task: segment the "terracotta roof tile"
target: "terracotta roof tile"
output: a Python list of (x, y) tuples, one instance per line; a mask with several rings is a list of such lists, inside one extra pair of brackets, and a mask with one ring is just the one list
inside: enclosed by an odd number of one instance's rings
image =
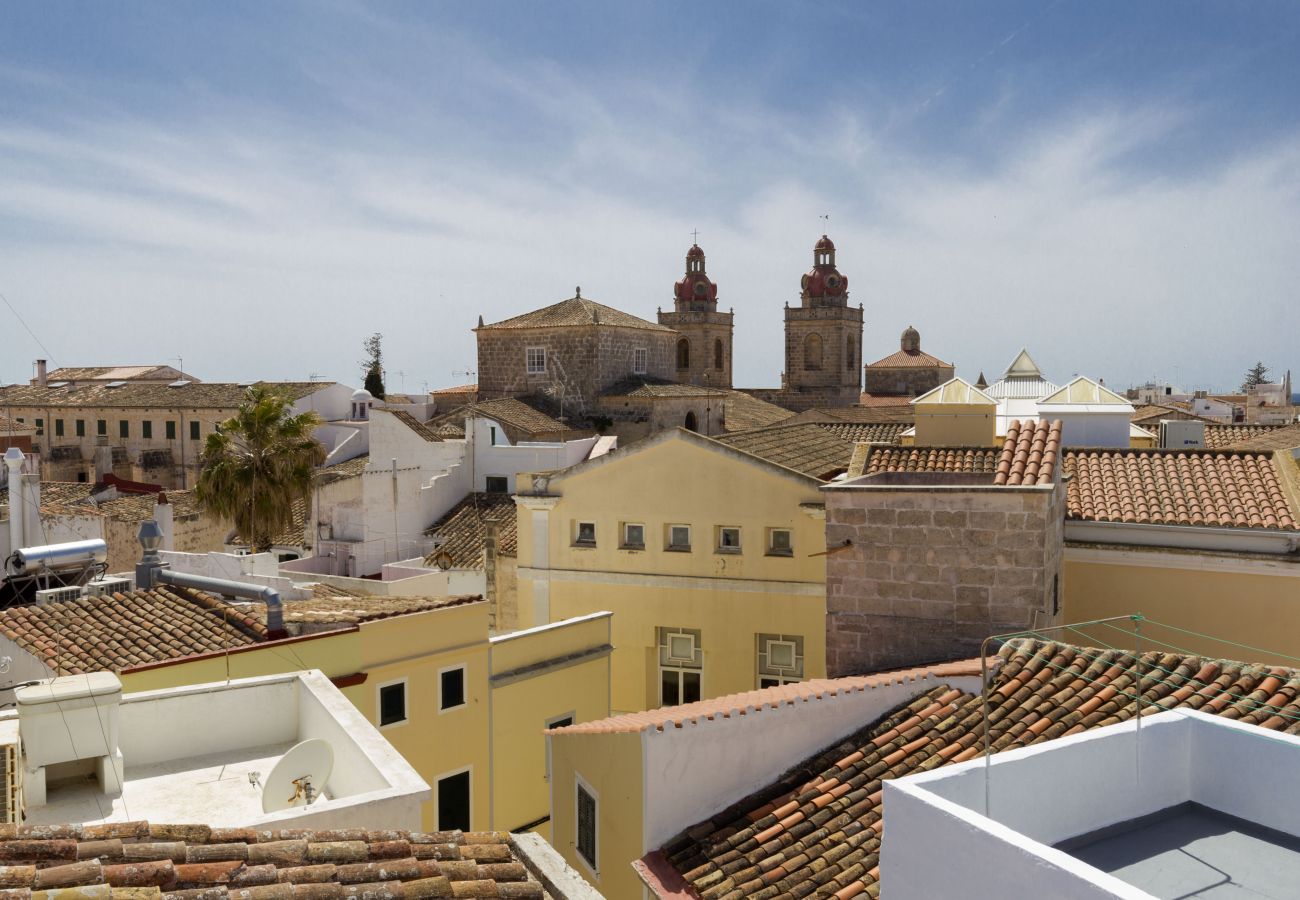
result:
[(886, 472), (947, 472), (985, 474), (992, 475), (996, 472), (999, 459), (1003, 453), (1000, 448), (960, 447), (959, 448), (872, 446), (867, 453), (861, 471), (850, 473), (857, 475), (869, 475)]
[[(881, 782), (982, 754), (982, 698), (941, 684), (791, 768), (784, 776), (671, 839), (659, 853), (703, 900), (746, 897), (878, 895), (880, 849), (885, 827)], [(1004, 646), (990, 686), (991, 740), (994, 751), (1035, 744), (1132, 718), (1134, 688), (1140, 677), (1148, 713), (1173, 708), (1191, 708), (1226, 716), (1267, 729), (1300, 733), (1300, 671), (1159, 652), (1144, 653), (1139, 659), (1119, 650), (1099, 650), (1021, 639)]]
[(952, 364), (941, 360), (921, 350), (909, 351), (901, 349), (868, 365), (867, 368), (933, 368), (937, 367), (952, 368)]
[[(1258, 451), (1289, 450), (1300, 447), (1300, 423), (1284, 426), (1235, 426), (1242, 429), (1242, 433), (1223, 446), (1229, 446), (1233, 449)], [(1207, 446), (1210, 442), (1209, 429), (1207, 425)], [(1234, 426), (1218, 426), (1226, 429)], [(1223, 439), (1216, 438), (1216, 443)], [(1244, 433), (1248, 429), (1251, 433)]]
[[(480, 596), (470, 595), (447, 597), (402, 597), (345, 595), (331, 586), (322, 586), (320, 594), (309, 599), (283, 601), (283, 615), (285, 623), (320, 624), (353, 624), (455, 606), (460, 606), (483, 601)], [(254, 605), (249, 608), (251, 615), (260, 622), (265, 622), (265, 607)]]
[(1060, 420), (1051, 421), (1037, 420), (1020, 422), (1014, 421), (1009, 424), (996, 471), (995, 484), (1013, 486), (1019, 485), (1050, 484), (1055, 482), (1060, 462), (1062, 425)]
[[(128, 381), (115, 388), (97, 382), (80, 385), (73, 389), (27, 385), (0, 386), (0, 405), (37, 406), (53, 409), (76, 408), (139, 408), (236, 410), (246, 398), (249, 385), (233, 383), (189, 382), (173, 388), (169, 383)], [(255, 382), (294, 401), (331, 386), (330, 382)]]
[(374, 411), (390, 415), (413, 432), (428, 442), (438, 442), (442, 440), (433, 429), (422, 423), (411, 414), (402, 410), (387, 408), (381, 408)]
[(1233, 527), (1296, 530), (1297, 518), (1288, 501), (1271, 454), (1202, 450), (1073, 449), (1066, 452), (1064, 470), (1071, 476), (1067, 496), (1068, 519), (1162, 525)]
[(880, 423), (822, 423), (822, 428), (839, 437), (858, 443), (898, 443), (901, 433), (914, 425), (909, 420)]
[(137, 821), (98, 825), (0, 826), (0, 856), (4, 861), (4, 886), (9, 894), (91, 897), (150, 895), (158, 900), (239, 900), (243, 898), (402, 898), (465, 897), (542, 899), (544, 890), (513, 851), (508, 833), (455, 831), (424, 833), (401, 831), (215, 828), (204, 825), (163, 825)]
[(425, 534), (441, 539), (442, 543), (427, 557), (426, 563), (433, 566), (444, 553), (450, 557), (451, 568), (483, 570), (485, 564), (484, 555), (487, 524), (494, 523), (498, 526), (498, 548), (501, 555), (511, 557), (517, 554), (517, 514), (515, 502), (508, 493), (473, 493), (460, 502), (437, 522), (426, 530)]
[(579, 296), (575, 296), (552, 305), (495, 323), (479, 326), (475, 331), (504, 329), (591, 326), (610, 326), (667, 332), (672, 332), (670, 328), (647, 321), (622, 311)]
[(853, 455), (854, 445), (852, 441), (838, 436), (815, 424), (791, 425), (780, 425), (743, 432), (735, 432), (720, 436), (717, 440), (733, 448), (819, 479), (826, 480), (847, 470)]
[(1184, 421), (1201, 421), (1213, 424), (1215, 420), (1195, 415), (1188, 410), (1168, 405), (1144, 405), (1136, 408), (1131, 417), (1132, 422), (1142, 425), (1157, 425), (1161, 419), (1170, 419)]

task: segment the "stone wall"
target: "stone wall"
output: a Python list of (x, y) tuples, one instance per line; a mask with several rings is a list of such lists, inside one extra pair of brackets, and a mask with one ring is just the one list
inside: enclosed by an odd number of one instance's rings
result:
[(841, 388), (828, 387), (824, 388), (780, 389), (761, 389), (745, 388), (740, 390), (756, 398), (782, 407), (796, 413), (811, 409), (845, 408), (859, 405), (861, 398), (860, 392), (852, 386)]
[(886, 367), (866, 366), (864, 380), (866, 393), (877, 395), (891, 395), (918, 396), (954, 378), (954, 369), (950, 366)]
[[(730, 389), (732, 385), (733, 314), (706, 311), (667, 312), (659, 311), (658, 322), (677, 331), (680, 336), (674, 343), (674, 378), (679, 382), (718, 388)], [(686, 339), (689, 345), (688, 367), (678, 368), (677, 344)], [(722, 345), (722, 367), (717, 366), (715, 344), (720, 341)]]
[(870, 485), (868, 479), (827, 489), (827, 548), (852, 544), (827, 556), (827, 669), (830, 677), (978, 655), (982, 639), (990, 635), (1051, 624), (1057, 608), (1063, 541), (1064, 487), (1031, 487)]
[[(786, 368), (783, 387), (793, 390), (828, 387), (851, 390), (855, 396), (860, 393), (863, 314), (861, 307), (785, 307)], [(808, 338), (814, 334), (821, 340), (821, 364), (808, 357)]]

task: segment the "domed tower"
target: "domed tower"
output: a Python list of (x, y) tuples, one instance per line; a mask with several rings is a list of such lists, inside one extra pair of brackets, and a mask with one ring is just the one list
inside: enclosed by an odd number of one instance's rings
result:
[(861, 391), (861, 343), (863, 328), (863, 309), (848, 305), (848, 279), (837, 270), (835, 245), (828, 236), (824, 235), (815, 243), (813, 266), (801, 279), (801, 306), (792, 307), (787, 304), (785, 312), (786, 364), (783, 387), (792, 396), (782, 400), (782, 405), (795, 404), (802, 407), (857, 405)]
[(707, 276), (705, 254), (697, 243), (687, 251), (684, 277), (675, 283), (673, 312), (658, 311), (658, 323), (679, 332), (675, 351), (676, 381), (729, 390), (732, 384), (733, 313), (717, 311), (717, 285)]

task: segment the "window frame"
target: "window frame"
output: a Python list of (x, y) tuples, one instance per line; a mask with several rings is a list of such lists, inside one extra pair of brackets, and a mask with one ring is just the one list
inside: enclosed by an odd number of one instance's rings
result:
[[(572, 544), (574, 547), (587, 548), (595, 548), (597, 545), (596, 525), (595, 521), (576, 520), (574, 524), (574, 531)], [(591, 529), (592, 537), (590, 541), (583, 540), (581, 537), (583, 525), (590, 525)]]
[[(547, 350), (546, 346), (525, 346), (525, 364), (526, 374), (531, 375), (546, 375), (548, 370)], [(535, 361), (535, 354), (540, 355), (540, 366)]]
[(55, 437), (64, 437), (65, 435), (64, 419), (54, 419), (54, 425)]
[[(743, 552), (743, 538), (741, 526), (726, 526), (718, 525), (715, 545), (715, 552), (721, 554), (739, 554)], [(724, 534), (733, 530), (736, 534), (736, 542), (734, 546), (729, 546), (724, 543)]]
[(474, 792), (473, 779), (473, 763), (438, 774), (434, 779), (433, 791), (434, 821), (436, 828), (441, 831), (441, 817), (442, 813), (438, 787), (441, 781), (462, 775), (468, 775), (468, 787), (467, 808), (469, 815), (469, 820), (466, 824), (471, 827), (465, 830), (473, 830), (473, 796)]
[[(777, 557), (793, 557), (794, 553), (793, 540), (793, 529), (788, 527), (773, 527), (767, 529), (767, 544), (766, 555)], [(774, 540), (777, 533), (783, 533), (787, 535), (787, 545), (784, 549), (776, 547)]]
[(201, 423), (197, 420), (192, 420), (189, 424), (189, 440), (193, 441), (197, 441), (201, 439)]
[[(599, 830), (600, 800), (599, 793), (575, 770), (574, 811), (574, 847), (575, 855), (581, 863), (595, 878), (599, 879), (600, 872), (599, 861)], [(582, 849), (581, 828), (580, 823), (581, 811), (580, 794), (585, 793), (592, 801), (591, 860), (588, 859)]]
[(152, 440), (153, 435), (152, 432), (152, 420), (145, 419), (141, 423), (141, 437), (145, 440)]
[[(702, 629), (695, 629), (676, 626), (657, 626), (656, 631), (655, 657), (657, 668), (657, 687), (659, 707), (674, 706), (696, 701), (684, 699), (684, 674), (694, 674), (698, 681), (699, 698), (704, 698)], [(673, 657), (671, 652), (673, 637), (689, 636), (691, 640), (692, 654), (689, 662), (683, 657)], [(674, 703), (668, 704), (664, 695), (663, 678), (668, 671), (676, 675), (677, 698)]]
[(74, 433), (76, 437), (85, 437), (86, 435), (85, 419), (76, 419), (74, 426)]
[[(437, 672), (437, 692), (438, 714), (451, 713), (469, 706), (469, 694), (466, 662), (439, 668)], [(443, 674), (458, 670), (461, 674), (461, 688), (462, 698), (459, 704), (452, 706), (445, 706), (443, 696)]]
[[(376, 726), (381, 730), (399, 727), (410, 722), (410, 698), (409, 681), (407, 676), (375, 684), (375, 693), (376, 711), (375, 718)], [(402, 689), (403, 711), (403, 719), (383, 723), (383, 692), (385, 688), (389, 688), (400, 685)]]
[[(686, 552), (688, 553), (692, 551), (692, 527), (688, 524), (675, 524), (671, 523), (667, 525), (667, 533), (665, 541), (665, 550), (671, 552)], [(684, 529), (686, 532), (686, 541), (684, 544), (674, 543), (673, 536), (674, 529)]]
[(642, 375), (646, 374), (648, 370), (648, 348), (643, 346), (633, 348), (633, 359), (632, 370), (633, 374)]
[[(621, 538), (620, 549), (629, 550), (645, 550), (646, 546), (645, 541), (645, 524), (636, 522), (622, 522), (620, 528)], [(631, 541), (629, 531), (632, 528), (640, 529), (641, 540), (638, 542)]]
[(96, 436), (107, 436), (107, 419), (96, 419)]
[(166, 420), (165, 425), (165, 440), (175, 440), (177, 432), (176, 427), (176, 422), (173, 420)]
[(126, 440), (130, 439), (130, 420), (119, 420), (119, 439)]
[[(757, 689), (762, 689), (807, 681), (806, 668), (806, 655), (803, 635), (768, 633), (756, 633), (754, 669), (756, 678), (755, 683)], [(788, 644), (793, 646), (793, 665), (789, 667), (776, 667), (771, 664), (771, 644)], [(769, 671), (764, 673), (764, 660)], [(776, 683), (764, 685), (764, 680)]]
[[(485, 477), (485, 492), (490, 493), (496, 493), (509, 494), (509, 480), (507, 476), (494, 476), (490, 475)], [(493, 484), (500, 485), (499, 489), (494, 489)]]
[[(576, 709), (544, 719), (544, 731), (559, 727), (569, 727), (559, 724), (567, 719), (570, 725), (577, 723)], [(545, 758), (544, 781), (551, 782), (552, 770), (552, 758), (551, 737), (544, 734), (545, 746)]]

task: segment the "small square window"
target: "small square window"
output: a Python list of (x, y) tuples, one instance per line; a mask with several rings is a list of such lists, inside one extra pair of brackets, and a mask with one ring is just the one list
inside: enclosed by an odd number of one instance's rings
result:
[(440, 712), (456, 709), (466, 705), (465, 675), (465, 667), (463, 665), (443, 670), (439, 674), (439, 708)]
[(623, 526), (623, 548), (644, 549), (644, 524), (625, 523)]
[(594, 547), (596, 544), (596, 531), (594, 522), (578, 522), (576, 526), (575, 539), (575, 544)]
[(144, 420), (141, 424), (142, 430), (142, 438), (147, 439), (152, 439), (152, 422), (148, 420)]
[(669, 525), (668, 545), (668, 549), (672, 551), (689, 551), (691, 546), (691, 531), (689, 526), (685, 525)]
[(741, 549), (741, 532), (739, 527), (731, 527), (723, 526), (718, 529), (718, 551), (725, 553), (739, 553)]
[(541, 347), (530, 347), (526, 349), (526, 369), (528, 374), (545, 374), (547, 370), (546, 363), (546, 349)]
[(759, 689), (800, 681), (804, 679), (804, 640), (799, 635), (758, 634), (757, 639), (757, 681)]
[(641, 347), (634, 348), (633, 371), (634, 374), (646, 374), (648, 365), (648, 352), (647, 348)]
[(406, 681), (401, 681), (383, 685), (378, 688), (379, 702), (379, 723), (381, 727), (403, 723), (407, 720), (406, 705)]
[(669, 659), (673, 661), (693, 661), (695, 648), (694, 636), (690, 634), (669, 634), (668, 639), (668, 645)]
[(768, 555), (781, 556), (793, 556), (791, 529), (769, 529)]
[(487, 493), (508, 493), (508, 478), (503, 476), (487, 476), (485, 480), (485, 488)]

